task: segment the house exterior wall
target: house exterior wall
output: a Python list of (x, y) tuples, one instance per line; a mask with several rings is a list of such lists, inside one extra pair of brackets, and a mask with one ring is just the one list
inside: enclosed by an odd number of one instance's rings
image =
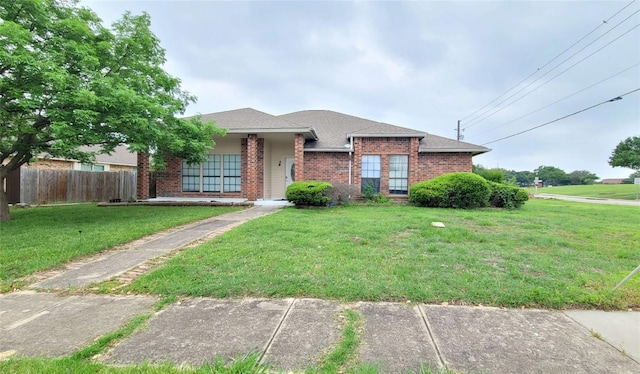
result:
[(294, 143), (291, 141), (277, 140), (269, 141), (270, 147), (270, 159), (271, 173), (266, 175), (270, 182), (270, 193), (266, 194), (266, 198), (280, 199), (285, 197), (285, 172), (286, 158), (294, 158)]
[(333, 183), (349, 184), (349, 152), (308, 152), (304, 154), (305, 176), (307, 180), (316, 180), (329, 181)]
[[(240, 154), (242, 167), (241, 192), (226, 193), (212, 192), (182, 192), (182, 161), (175, 158), (168, 158), (166, 170), (158, 173), (156, 185), (157, 196), (173, 197), (242, 197), (251, 201), (259, 199), (277, 199), (285, 197), (285, 159), (291, 157), (296, 161), (296, 180), (322, 180), (337, 184), (349, 184), (349, 165), (351, 159), (351, 183), (357, 191), (361, 188), (362, 155), (379, 155), (381, 160), (380, 187), (381, 194), (389, 195), (389, 161), (391, 155), (407, 155), (409, 160), (408, 186), (420, 181), (427, 180), (446, 173), (465, 171), (472, 172), (472, 155), (468, 153), (419, 153), (419, 139), (407, 137), (370, 137), (354, 138), (354, 147), (351, 155), (347, 152), (304, 152), (304, 137), (299, 133), (289, 137), (263, 139), (256, 134), (250, 134), (245, 138), (229, 138), (219, 141), (211, 154)], [(406, 195), (390, 195), (396, 198), (406, 198)]]
[(472, 155), (468, 153), (420, 153), (418, 159), (418, 181), (421, 181), (431, 179), (440, 175), (455, 172), (472, 172)]
[(74, 170), (74, 161), (64, 160), (44, 159), (40, 159), (35, 162), (31, 163), (25, 165), (25, 167), (37, 168), (38, 169), (61, 170)]
[[(158, 172), (156, 179), (156, 195), (164, 197), (226, 197), (233, 198), (246, 197), (245, 178), (243, 174), (243, 186), (241, 192), (182, 192), (182, 160), (174, 157), (167, 157), (165, 160), (166, 164), (166, 168)], [(215, 147), (209, 154), (243, 154), (243, 147), (242, 142), (245, 140), (237, 139), (225, 139), (225, 142), (217, 142)], [(246, 159), (246, 155), (242, 157), (243, 170), (245, 169)]]

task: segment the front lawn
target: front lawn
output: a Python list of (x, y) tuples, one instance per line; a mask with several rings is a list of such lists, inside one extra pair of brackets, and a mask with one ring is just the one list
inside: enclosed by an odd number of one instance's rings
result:
[(0, 292), (6, 292), (12, 288), (17, 278), (56, 266), (75, 258), (93, 254), (117, 245), (175, 226), (241, 209), (237, 207), (164, 207), (144, 206), (98, 207), (94, 204), (79, 204), (81, 205), (45, 207), (26, 209), (14, 209), (11, 213), (12, 217), (10, 221), (0, 222)]
[[(547, 308), (588, 307), (619, 309), (640, 307), (640, 276), (636, 276), (615, 293), (610, 290), (640, 262), (638, 222), (640, 211), (635, 207), (584, 204), (550, 200), (531, 200), (520, 210), (511, 211), (488, 209), (471, 211), (419, 208), (410, 206), (352, 207), (321, 210), (302, 210), (291, 208), (247, 223), (207, 243), (178, 255), (157, 270), (134, 281), (129, 290), (165, 295), (224, 297), (311, 297), (349, 301), (356, 300), (466, 303), (515, 307), (543, 307)], [(433, 221), (443, 222), (447, 228), (431, 227)]]

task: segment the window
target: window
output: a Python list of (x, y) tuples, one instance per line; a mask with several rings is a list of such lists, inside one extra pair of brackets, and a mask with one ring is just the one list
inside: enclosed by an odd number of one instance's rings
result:
[(182, 190), (185, 192), (200, 192), (200, 164), (189, 164), (185, 161), (183, 161), (182, 170)]
[(241, 191), (241, 164), (240, 155), (224, 155), (224, 164), (223, 168), (224, 176), (223, 180), (224, 188), (224, 192), (237, 192)]
[(408, 155), (391, 155), (389, 161), (389, 194), (408, 194)]
[(207, 161), (204, 162), (202, 166), (203, 184), (203, 192), (220, 192), (220, 155), (207, 155)]
[(372, 184), (376, 192), (380, 192), (380, 177), (381, 163), (379, 155), (363, 155), (362, 158), (361, 188), (361, 192), (364, 193), (365, 186)]
[(105, 166), (103, 165), (90, 164), (82, 163), (80, 166), (80, 170), (85, 171), (105, 171)]
[[(182, 164), (182, 192), (237, 192), (241, 191), (241, 168), (240, 155), (229, 155), (209, 154), (204, 162), (200, 164), (189, 164), (184, 160)], [(221, 184), (221, 176), (224, 176), (222, 186)]]

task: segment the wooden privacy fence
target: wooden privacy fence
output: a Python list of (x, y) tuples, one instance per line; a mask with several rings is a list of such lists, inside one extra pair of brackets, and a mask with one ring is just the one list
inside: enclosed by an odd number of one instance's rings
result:
[(136, 173), (128, 171), (108, 172), (101, 172), (70, 170), (58, 170), (27, 168), (20, 168), (19, 173), (15, 173), (8, 178), (19, 178), (19, 182), (7, 180), (7, 194), (9, 198), (9, 203), (18, 203), (38, 204), (50, 202), (73, 202), (106, 201), (114, 199), (128, 200), (136, 197)]

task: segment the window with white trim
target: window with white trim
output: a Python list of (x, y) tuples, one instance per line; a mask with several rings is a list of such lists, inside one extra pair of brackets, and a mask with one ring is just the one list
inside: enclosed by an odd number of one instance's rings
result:
[(373, 185), (376, 192), (380, 192), (381, 159), (380, 155), (363, 155), (362, 158), (361, 183), (361, 192), (364, 193), (365, 191), (365, 186), (369, 185)]
[(408, 194), (408, 155), (391, 155), (389, 159), (389, 194)]
[(189, 164), (185, 161), (182, 162), (182, 192), (239, 192), (241, 187), (240, 155), (229, 155), (209, 154), (204, 162), (197, 164)]

